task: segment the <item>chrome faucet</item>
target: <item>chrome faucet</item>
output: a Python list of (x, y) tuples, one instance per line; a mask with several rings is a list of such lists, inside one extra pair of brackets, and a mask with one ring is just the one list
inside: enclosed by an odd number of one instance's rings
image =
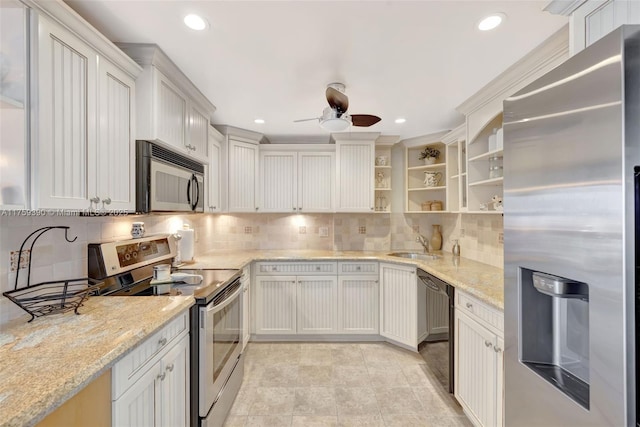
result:
[(424, 251), (424, 253), (429, 253), (429, 243), (426, 237), (420, 234), (418, 234), (416, 238), (416, 242), (420, 243), (423, 247)]

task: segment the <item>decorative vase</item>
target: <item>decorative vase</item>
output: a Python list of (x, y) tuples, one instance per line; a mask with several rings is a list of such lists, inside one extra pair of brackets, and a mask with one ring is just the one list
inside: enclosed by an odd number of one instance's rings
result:
[(433, 225), (432, 226), (432, 233), (430, 241), (432, 249), (438, 251), (436, 250), (441, 250), (442, 246), (442, 235), (440, 229), (440, 225), (436, 224), (435, 224)]
[(434, 157), (428, 157), (424, 158), (425, 165), (430, 165), (435, 164), (436, 160), (436, 158)]

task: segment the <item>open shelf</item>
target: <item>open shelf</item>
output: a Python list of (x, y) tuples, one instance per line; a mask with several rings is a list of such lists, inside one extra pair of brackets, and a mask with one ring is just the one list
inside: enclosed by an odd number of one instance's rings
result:
[(409, 188), (406, 190), (410, 192), (415, 191), (430, 191), (445, 190), (446, 188), (446, 186), (438, 186), (437, 187), (433, 187), (413, 188)]
[(436, 164), (415, 166), (407, 168), (410, 171), (415, 171), (432, 170), (443, 169), (447, 166), (446, 165), (445, 163), (434, 163)]
[(497, 178), (493, 178), (471, 183), (468, 183), (469, 187), (484, 186), (502, 186), (503, 184), (503, 177), (499, 177)]
[(449, 214), (454, 212), (442, 210), (440, 211), (426, 211), (420, 210), (416, 211), (412, 210), (413, 211), (407, 211), (404, 213), (415, 214)]
[(499, 157), (503, 156), (503, 149), (498, 149), (500, 150), (496, 150), (484, 153), (468, 159), (469, 162), (472, 162), (486, 160), (488, 161), (488, 159), (495, 156), (499, 156)]

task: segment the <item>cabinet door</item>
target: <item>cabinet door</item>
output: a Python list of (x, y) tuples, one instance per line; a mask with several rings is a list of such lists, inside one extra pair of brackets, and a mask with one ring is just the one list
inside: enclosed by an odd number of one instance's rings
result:
[(496, 354), (496, 392), (495, 396), (496, 406), (496, 427), (502, 427), (504, 424), (504, 409), (503, 405), (504, 399), (504, 342), (501, 337), (497, 337), (494, 347), (494, 351)]
[(339, 332), (343, 333), (360, 334), (378, 334), (379, 328), (379, 281), (377, 276), (343, 276), (338, 278), (338, 316)]
[(35, 208), (61, 208), (80, 209), (89, 208), (89, 198), (94, 196), (96, 185), (96, 172), (88, 166), (95, 157), (96, 133), (96, 96), (97, 54), (87, 44), (67, 30), (40, 15), (38, 37), (38, 84), (37, 88), (38, 108), (38, 138), (36, 146), (32, 150), (35, 180)]
[(256, 334), (296, 334), (296, 276), (258, 276), (255, 283), (256, 297), (255, 303), (256, 311)]
[(187, 97), (169, 79), (156, 69), (154, 69), (155, 77), (155, 92), (156, 102), (154, 103), (155, 113), (155, 120), (156, 138), (160, 141), (175, 147), (182, 151), (185, 151), (186, 141), (187, 117), (188, 113), (187, 108)]
[(381, 263), (380, 268), (380, 335), (403, 345), (417, 352), (417, 282), (415, 268), (411, 268)]
[(155, 426), (160, 419), (160, 413), (161, 407), (159, 399), (161, 395), (161, 363), (158, 362), (113, 403), (113, 425), (120, 427)]
[(209, 154), (208, 177), (208, 198), (207, 205), (210, 212), (219, 212), (222, 210), (221, 205), (221, 192), (222, 178), (221, 169), (222, 149), (221, 144), (213, 137), (209, 137)]
[(189, 108), (189, 118), (188, 122), (189, 136), (187, 144), (188, 152), (199, 160), (205, 162), (209, 160), (208, 146), (209, 128), (209, 120), (206, 114), (201, 111), (197, 106), (192, 103)]
[(337, 291), (337, 278), (334, 276), (297, 276), (297, 332), (301, 334), (328, 334), (337, 332), (337, 308), (338, 304)]
[(98, 130), (97, 153), (95, 161), (95, 172), (97, 176), (97, 185), (96, 196), (100, 198), (100, 205), (107, 209), (120, 209), (130, 211), (135, 211), (135, 182), (134, 167), (135, 163), (133, 127), (132, 123), (135, 95), (135, 81), (113, 64), (102, 57), (99, 62), (98, 78), (99, 82), (98, 103), (98, 115), (99, 119)]
[(243, 313), (243, 352), (250, 339), (250, 306), (251, 302), (250, 295), (250, 281), (249, 277), (247, 273), (243, 282), (243, 303), (242, 307)]
[(298, 155), (298, 194), (297, 203), (298, 211), (309, 212), (334, 212), (335, 167), (335, 154), (332, 152), (324, 152), (312, 153), (300, 152)]
[(189, 337), (185, 336), (182, 340), (173, 347), (162, 359), (161, 389), (160, 418), (160, 425), (164, 427), (186, 426), (189, 425), (189, 407), (190, 403), (189, 382), (189, 362), (188, 352)]
[(337, 161), (337, 180), (336, 184), (337, 200), (336, 212), (374, 212), (374, 160), (375, 154), (373, 141), (336, 141)]
[(256, 212), (258, 209), (256, 197), (258, 170), (258, 145), (229, 139), (229, 162), (228, 171), (229, 187), (228, 200), (230, 212)]
[(497, 384), (496, 353), (493, 346), (496, 341), (496, 336), (456, 308), (455, 313), (455, 344), (454, 348), (455, 356), (454, 366), (455, 370), (455, 395), (465, 409), (468, 416), (472, 417), (474, 424), (488, 427), (497, 425)]
[(297, 153), (292, 152), (260, 151), (260, 196), (261, 200), (260, 207), (260, 212), (293, 212), (297, 211)]

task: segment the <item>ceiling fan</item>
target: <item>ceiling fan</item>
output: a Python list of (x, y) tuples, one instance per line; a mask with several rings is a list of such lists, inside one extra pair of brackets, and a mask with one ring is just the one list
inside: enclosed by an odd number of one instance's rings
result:
[(295, 120), (294, 122), (302, 122), (306, 121), (317, 120), (323, 129), (334, 132), (346, 130), (349, 126), (368, 127), (374, 125), (382, 119), (378, 116), (363, 114), (355, 114), (351, 115), (347, 113), (349, 103), (348, 98), (344, 93), (345, 85), (341, 83), (330, 83), (327, 87), (326, 92), (326, 96), (329, 107), (324, 108), (322, 116), (308, 119)]

